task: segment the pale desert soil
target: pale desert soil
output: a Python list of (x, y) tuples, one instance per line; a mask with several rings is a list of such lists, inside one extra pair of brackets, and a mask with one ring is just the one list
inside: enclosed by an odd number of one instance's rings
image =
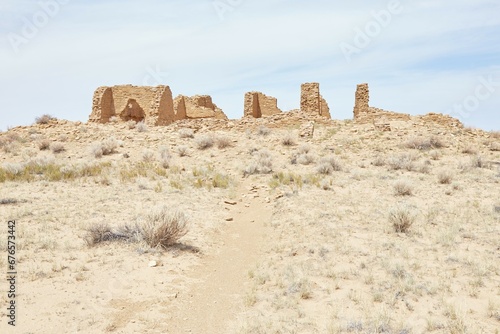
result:
[[(4, 227), (10, 218), (17, 221), (18, 295), (18, 325), (14, 331), (6, 325), (7, 284), (2, 284), (0, 333), (428, 333), (494, 333), (500, 330), (500, 169), (500, 135), (477, 130), (453, 128), (416, 121), (391, 123), (392, 132), (380, 132), (370, 124), (355, 124), (350, 121), (318, 122), (313, 138), (299, 138), (298, 129), (304, 120), (291, 119), (282, 121), (187, 122), (140, 132), (123, 124), (100, 125), (65, 122), (16, 128), (0, 135), (0, 171), (17, 173), (16, 180), (0, 182), (0, 216)], [(104, 222), (114, 227), (140, 222), (149, 212), (163, 206), (185, 213), (190, 222), (188, 234), (180, 239), (180, 244), (165, 250), (149, 248), (145, 243), (106, 242), (89, 248), (83, 240), (90, 226)], [(50, 180), (46, 174), (31, 175), (29, 180), (20, 176), (29, 162), (65, 166), (64, 173), (95, 167), (92, 176), (75, 174), (62, 180)], [(395, 233), (388, 214), (398, 208), (414, 217), (414, 223), (406, 233)], [(115, 153), (96, 158), (90, 148), (112, 137), (119, 143)], [(224, 139), (230, 146), (198, 149), (201, 135)], [(421, 149), (408, 148), (408, 141), (421, 142), (435, 137), (443, 146)], [(59, 153), (38, 149), (42, 139), (61, 143), (66, 149)], [(320, 174), (321, 158), (334, 158), (336, 167)], [(181, 138), (182, 127), (193, 127), (195, 138)], [(7, 228), (0, 231), (0, 246), (5, 250)], [(170, 152), (169, 166), (163, 166), (162, 150)], [(0, 258), (1, 270), (6, 271), (6, 254)], [(285, 137), (292, 137), (292, 146), (282, 145)], [(177, 150), (184, 145), (187, 155), (180, 157)], [(157, 267), (149, 267), (150, 261), (157, 261)], [(269, 127), (267, 136), (261, 126)]]

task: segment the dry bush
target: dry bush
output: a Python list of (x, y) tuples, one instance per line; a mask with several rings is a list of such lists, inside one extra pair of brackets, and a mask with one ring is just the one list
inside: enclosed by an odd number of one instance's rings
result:
[(300, 164), (304, 165), (308, 165), (314, 163), (315, 159), (315, 157), (311, 154), (307, 153), (303, 153), (298, 156), (296, 161)]
[(63, 144), (58, 142), (55, 142), (50, 144), (50, 150), (54, 153), (60, 153), (66, 150)]
[(102, 142), (102, 147), (103, 155), (109, 155), (115, 153), (117, 148), (119, 145), (118, 141), (113, 137), (107, 139)]
[(281, 142), (283, 146), (292, 146), (296, 145), (296, 140), (294, 135), (289, 133), (290, 134), (286, 134), (282, 139)]
[(50, 147), (50, 141), (47, 139), (43, 139), (38, 142), (38, 146), (39, 150), (48, 150)]
[(139, 229), (127, 226), (123, 226), (117, 229), (112, 229), (109, 224), (103, 223), (98, 223), (100, 224), (95, 224), (86, 229), (86, 233), (84, 239), (87, 245), (91, 247), (103, 242), (114, 241), (137, 241), (138, 237)]
[(391, 210), (389, 214), (389, 222), (393, 227), (395, 232), (400, 233), (407, 233), (416, 220), (416, 214), (412, 213), (411, 209), (405, 206), (400, 206)]
[(145, 121), (140, 121), (142, 122), (138, 122), (135, 126), (136, 130), (139, 132), (146, 132), (148, 131), (148, 127), (147, 126), (144, 122)]
[(311, 146), (308, 144), (304, 144), (299, 147), (297, 151), (298, 151), (298, 154), (307, 154), (311, 152)]
[(272, 156), (268, 150), (263, 150), (259, 151), (252, 152), (256, 159), (251, 163), (244, 169), (244, 176), (248, 175), (259, 174), (267, 174), (272, 172)]
[(232, 144), (231, 140), (227, 137), (223, 136), (218, 136), (215, 141), (216, 141), (217, 146), (219, 149), (223, 149), (231, 146)]
[(103, 154), (102, 144), (97, 142), (91, 145), (90, 150), (91, 155), (92, 155), (96, 158), (100, 158), (104, 155)]
[(143, 151), (142, 156), (142, 160), (145, 162), (151, 162), (155, 160), (155, 153), (151, 150), (147, 149)]
[(380, 167), (380, 166), (384, 166), (386, 164), (386, 160), (385, 158), (381, 156), (378, 156), (373, 160), (372, 165)]
[(188, 128), (182, 128), (178, 131), (180, 138), (194, 138), (194, 131), (192, 129)]
[(448, 171), (441, 171), (438, 175), (438, 182), (441, 184), (451, 184), (453, 178), (452, 174)]
[(171, 212), (166, 206), (154, 212), (150, 213), (145, 217), (145, 221), (139, 225), (139, 231), (144, 241), (152, 248), (160, 247), (165, 249), (177, 243), (179, 239), (188, 233), (188, 222), (186, 216), (180, 212)]
[(271, 132), (272, 131), (268, 128), (264, 126), (259, 126), (258, 130), (257, 131), (258, 135), (264, 136), (268, 136)]
[(50, 121), (55, 120), (56, 120), (56, 118), (48, 114), (45, 114), (41, 116), (35, 118), (35, 123), (38, 124), (48, 124)]
[(184, 145), (182, 145), (177, 147), (177, 152), (180, 157), (183, 157), (188, 155), (188, 147)]
[(399, 180), (393, 185), (395, 195), (400, 196), (411, 196), (413, 193), (413, 186), (408, 182), (403, 180)]
[(481, 155), (477, 155), (471, 158), (471, 166), (474, 168), (490, 168), (490, 163), (484, 160), (484, 159)]
[(162, 167), (166, 169), (167, 169), (170, 167), (171, 159), (172, 157), (168, 148), (166, 147), (162, 147), (160, 150), (160, 162)]
[(427, 139), (414, 137), (407, 140), (404, 146), (407, 148), (421, 150), (426, 150), (440, 148), (444, 147), (444, 144), (439, 137), (433, 136)]
[(328, 175), (335, 171), (339, 171), (343, 170), (341, 165), (334, 156), (330, 156), (328, 157), (324, 157), (319, 160), (316, 170), (318, 174)]
[(497, 152), (500, 151), (500, 142), (492, 142), (490, 145), (490, 150), (493, 151)]
[(197, 137), (196, 137), (195, 141), (196, 145), (199, 150), (205, 150), (212, 147), (214, 145), (214, 141), (212, 137), (209, 135), (202, 135)]
[(490, 131), (489, 134), (491, 138), (493, 138), (500, 139), (500, 131)]
[(441, 157), (441, 153), (438, 151), (434, 150), (430, 152), (429, 155), (432, 160), (436, 160), (435, 161), (440, 159)]
[(397, 156), (393, 156), (388, 159), (387, 163), (390, 169), (395, 170), (400, 170), (404, 169), (408, 171), (413, 171), (415, 168), (414, 161), (415, 161), (419, 158), (415, 155), (410, 153), (405, 153)]
[(467, 145), (467, 146), (463, 148), (461, 152), (464, 154), (477, 155), (478, 153), (478, 149), (470, 145)]
[(131, 130), (135, 128), (137, 123), (133, 120), (130, 120), (126, 123), (128, 128), (129, 129)]

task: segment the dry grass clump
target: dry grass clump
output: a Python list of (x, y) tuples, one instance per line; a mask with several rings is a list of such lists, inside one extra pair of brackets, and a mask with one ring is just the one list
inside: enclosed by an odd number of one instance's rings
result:
[(232, 144), (231, 140), (228, 137), (224, 136), (218, 136), (215, 141), (217, 146), (219, 149), (223, 149), (231, 146)]
[(137, 228), (132, 228), (128, 226), (124, 226), (117, 229), (111, 228), (109, 224), (103, 223), (100, 223), (93, 225), (86, 229), (86, 233), (84, 237), (84, 241), (86, 242), (87, 246), (91, 247), (96, 245), (100, 243), (114, 241), (131, 241), (138, 240), (138, 234), (139, 232)]
[(299, 145), (298, 151), (297, 149), (298, 154), (307, 154), (311, 152), (311, 146), (309, 144), (305, 144), (300, 146)]
[(395, 232), (400, 233), (407, 233), (416, 220), (416, 215), (412, 212), (410, 208), (406, 206), (400, 206), (391, 210), (389, 214), (389, 221), (393, 227)]
[(342, 166), (334, 156), (328, 156), (330, 157), (325, 157), (321, 158), (318, 164), (316, 169), (318, 174), (328, 175), (335, 171), (342, 171)]
[(453, 178), (452, 174), (448, 171), (441, 171), (438, 175), (438, 182), (441, 184), (451, 184)]
[(183, 157), (188, 155), (188, 147), (184, 145), (182, 145), (177, 147), (177, 152), (180, 157)]
[(372, 161), (372, 165), (379, 167), (384, 166), (386, 163), (386, 159), (382, 156), (378, 156)]
[(288, 134), (287, 134), (282, 138), (281, 142), (283, 146), (292, 146), (296, 145), (296, 140), (294, 135), (290, 133)]
[(490, 150), (492, 151), (499, 152), (500, 150), (500, 142), (492, 142), (490, 145)]
[(500, 139), (500, 131), (490, 131), (489, 134), (491, 138), (493, 138)]
[(145, 162), (151, 162), (155, 160), (155, 153), (151, 150), (147, 149), (142, 152), (142, 160)]
[(137, 123), (133, 120), (130, 120), (126, 123), (128, 128), (129, 129), (131, 130), (135, 128)]
[(38, 142), (38, 146), (39, 150), (43, 151), (44, 150), (48, 150), (50, 147), (50, 141), (47, 139), (43, 139)]
[(160, 163), (163, 168), (168, 169), (170, 166), (172, 157), (168, 148), (166, 147), (162, 147), (160, 150)]
[(192, 129), (188, 128), (182, 128), (178, 131), (180, 138), (194, 138), (194, 131)]
[(298, 156), (296, 160), (298, 164), (307, 165), (314, 163), (315, 159), (314, 155), (313, 155), (309, 153), (303, 153)]
[(145, 221), (139, 225), (139, 231), (144, 241), (152, 248), (160, 247), (165, 249), (177, 243), (180, 238), (187, 234), (188, 230), (188, 221), (185, 215), (180, 212), (171, 212), (166, 206), (154, 212), (150, 213), (145, 217)]
[(490, 163), (484, 160), (484, 159), (481, 155), (477, 155), (471, 158), (471, 166), (474, 168), (490, 168)]
[(435, 150), (434, 150), (430, 152), (429, 151), (429, 155), (431, 159), (436, 161), (440, 159), (441, 157), (441, 153), (439, 151)]
[(444, 144), (440, 138), (435, 136), (431, 136), (431, 137), (426, 139), (414, 137), (409, 139), (405, 144), (406, 149), (407, 148), (421, 150), (438, 149), (444, 147)]
[(257, 131), (258, 135), (264, 136), (268, 136), (271, 132), (272, 131), (268, 128), (264, 126), (259, 126), (258, 130)]
[(147, 126), (144, 122), (145, 121), (140, 121), (142, 122), (138, 122), (135, 126), (136, 130), (139, 132), (146, 132), (148, 131), (148, 127)]
[(55, 142), (50, 144), (50, 149), (54, 154), (60, 153), (65, 151), (65, 148), (63, 144), (58, 142)]
[(119, 145), (117, 140), (113, 137), (107, 139), (102, 142), (96, 142), (92, 144), (90, 149), (91, 153), (95, 158), (99, 158), (103, 156), (104, 155), (109, 155), (117, 152), (116, 151), (116, 150)]
[(414, 162), (419, 158), (415, 155), (410, 153), (405, 153), (397, 156), (393, 156), (388, 159), (387, 162), (388, 165), (391, 170), (400, 170), (404, 169), (408, 171), (413, 171), (415, 168)]
[(272, 172), (272, 156), (268, 150), (263, 150), (259, 151), (255, 151), (251, 153), (255, 156), (255, 161), (251, 163), (245, 168), (243, 172), (244, 176), (258, 174), (267, 174)]
[(400, 180), (396, 182), (393, 187), (394, 189), (395, 195), (400, 196), (411, 196), (413, 193), (413, 189), (412, 185), (408, 182), (404, 180)]
[(214, 144), (214, 139), (209, 135), (201, 135), (197, 137), (196, 137), (195, 141), (196, 145), (199, 150), (205, 150), (212, 147)]
[(47, 124), (51, 121), (56, 120), (56, 118), (48, 114), (42, 114), (44, 115), (35, 118), (35, 123), (38, 124)]
[(465, 154), (476, 155), (478, 154), (478, 149), (470, 145), (468, 145), (462, 149), (461, 153)]

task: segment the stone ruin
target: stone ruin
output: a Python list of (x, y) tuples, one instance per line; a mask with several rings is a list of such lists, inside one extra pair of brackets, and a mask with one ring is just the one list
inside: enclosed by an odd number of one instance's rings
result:
[(145, 86), (120, 85), (111, 87), (98, 87), (94, 94), (93, 99), (92, 113), (89, 118), (89, 122), (102, 123), (110, 122), (111, 118), (116, 118), (125, 122), (131, 120), (138, 122), (143, 122), (151, 126), (158, 125), (168, 125), (175, 121), (185, 119), (208, 118), (227, 119), (226, 115), (212, 101), (211, 97), (206, 95), (200, 96), (188, 97), (179, 95), (174, 102), (169, 86), (160, 85), (155, 87)]
[(311, 114), (317, 114), (326, 118), (331, 119), (328, 105), (325, 99), (321, 96), (320, 92), (319, 83), (305, 83), (301, 85), (301, 100), (300, 111)]
[(212, 98), (207, 95), (196, 95), (191, 97), (180, 95), (174, 99), (174, 109), (176, 116), (175, 120), (186, 119), (212, 118), (217, 119), (227, 119), (227, 117), (219, 107), (212, 102)]
[(244, 117), (260, 118), (265, 116), (269, 116), (281, 113), (282, 112), (277, 106), (277, 99), (273, 97), (268, 96), (260, 92), (248, 92), (245, 94), (244, 105)]
[(370, 122), (374, 124), (376, 128), (380, 128), (384, 131), (390, 131), (389, 121), (407, 121), (411, 118), (409, 114), (397, 113), (369, 106), (369, 87), (367, 83), (357, 84), (355, 96), (355, 103), (353, 112), (355, 121), (362, 123), (368, 123)]

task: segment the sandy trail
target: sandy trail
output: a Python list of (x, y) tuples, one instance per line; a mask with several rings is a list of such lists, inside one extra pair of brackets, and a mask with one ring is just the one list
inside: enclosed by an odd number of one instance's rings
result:
[(228, 331), (228, 327), (243, 308), (244, 295), (248, 292), (250, 281), (247, 273), (255, 266), (261, 253), (266, 223), (270, 221), (272, 212), (271, 204), (267, 204), (265, 200), (266, 194), (265, 188), (253, 186), (247, 179), (239, 186), (236, 205), (226, 204), (229, 209), (227, 216), (233, 218), (220, 233), (221, 248), (214, 253), (206, 256), (201, 265), (193, 269), (193, 273), (189, 276), (194, 279), (187, 293), (180, 295), (173, 301), (172, 308), (168, 315), (168, 333), (223, 333)]

